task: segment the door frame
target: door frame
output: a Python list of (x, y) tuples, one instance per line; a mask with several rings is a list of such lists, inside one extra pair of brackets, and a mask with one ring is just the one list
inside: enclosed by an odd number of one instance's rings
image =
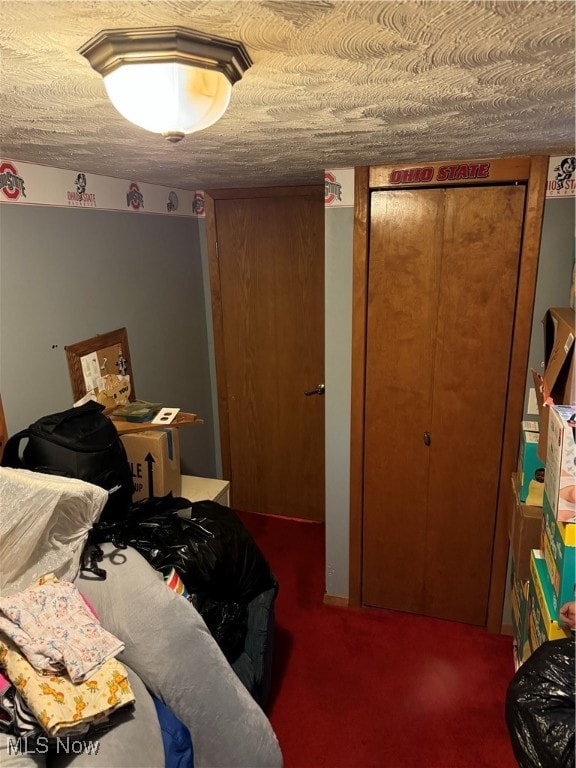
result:
[(324, 185), (310, 185), (291, 187), (263, 187), (205, 190), (205, 214), (213, 323), (214, 346), (220, 437), (222, 469), (224, 479), (231, 480), (231, 458), (229, 412), (227, 393), (227, 381), (224, 348), (224, 334), (222, 297), (218, 253), (217, 232), (216, 201), (220, 200), (307, 196), (311, 194), (324, 194)]
[[(355, 212), (354, 216), (351, 417), (349, 578), (349, 606), (362, 608), (362, 558), (364, 450), (365, 380), (367, 330), (368, 269), (370, 241), (370, 192), (379, 189), (394, 189), (521, 182), (526, 184), (526, 194), (510, 363), (492, 557), (486, 628), (491, 632), (501, 632), (509, 551), (508, 522), (511, 476), (516, 468), (520, 429), (523, 412), (527, 369), (548, 167), (548, 156), (528, 156), (501, 159), (464, 160), (436, 163), (412, 163), (381, 166), (363, 166), (355, 169)], [(462, 168), (461, 173), (442, 170), (450, 166)], [(459, 179), (450, 180), (449, 175), (460, 175)], [(461, 176), (475, 176), (468, 179)]]

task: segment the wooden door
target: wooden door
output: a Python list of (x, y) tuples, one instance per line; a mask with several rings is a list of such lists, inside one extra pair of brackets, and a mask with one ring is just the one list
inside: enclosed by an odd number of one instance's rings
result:
[(231, 481), (231, 506), (241, 510), (323, 521), (325, 503), (324, 396), (303, 394), (324, 383), (324, 203), (322, 187), (266, 190), (241, 190), (242, 196), (235, 196), (235, 191), (215, 193), (206, 215), (213, 217), (213, 236), (217, 243), (217, 257), (212, 259), (212, 279), (214, 303), (223, 463), (225, 476)]
[(373, 192), (372, 197), (369, 263), (366, 372), (364, 507), (362, 603), (482, 625), (486, 623), (494, 533), (524, 205), (523, 186), (501, 186)]

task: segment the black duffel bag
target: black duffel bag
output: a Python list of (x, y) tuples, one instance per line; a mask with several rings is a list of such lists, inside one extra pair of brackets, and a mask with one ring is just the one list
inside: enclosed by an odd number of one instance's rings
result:
[[(113, 423), (103, 414), (104, 406), (94, 401), (88, 401), (83, 405), (40, 418), (26, 429), (15, 434), (7, 441), (2, 458), (2, 466), (77, 478), (104, 488), (109, 492), (109, 497), (99, 520), (118, 520), (127, 514), (132, 503), (133, 483), (130, 467), (124, 446)], [(21, 444), (25, 439), (26, 443), (21, 453)]]

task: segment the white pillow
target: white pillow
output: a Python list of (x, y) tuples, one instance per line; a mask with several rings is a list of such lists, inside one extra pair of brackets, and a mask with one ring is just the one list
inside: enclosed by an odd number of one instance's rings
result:
[(52, 572), (61, 580), (72, 581), (78, 573), (81, 554), (92, 525), (98, 518), (108, 498), (108, 492), (98, 486), (76, 479), (18, 469), (0, 467), (0, 595), (5, 596), (24, 589), (43, 575)]

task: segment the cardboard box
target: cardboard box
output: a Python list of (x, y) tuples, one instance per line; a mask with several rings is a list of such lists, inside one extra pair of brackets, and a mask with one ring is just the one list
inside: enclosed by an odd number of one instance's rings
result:
[(539, 433), (539, 425), (538, 421), (523, 420), (521, 423), (521, 429), (525, 431), (530, 432)]
[[(538, 455), (539, 430), (537, 422), (522, 422), (517, 472), (519, 481), (519, 499), (521, 503), (526, 503), (533, 506), (542, 506), (543, 500), (545, 467)], [(536, 425), (536, 430), (532, 429)]]
[(180, 451), (179, 446), (179, 434), (177, 428), (126, 433), (120, 436), (125, 448), (131, 468), (134, 485), (133, 501), (137, 501), (151, 496), (160, 497), (172, 492), (176, 497), (181, 495)]
[(546, 461), (548, 423), (548, 405), (553, 404), (568, 404), (573, 401), (575, 384), (574, 365), (575, 310), (569, 307), (549, 308), (543, 319), (544, 333), (544, 373), (541, 377), (536, 371), (532, 371), (535, 387), (540, 419), (540, 434), (538, 454), (542, 461)]
[(570, 403), (570, 394), (573, 393), (575, 384), (574, 371), (575, 310), (570, 307), (549, 308), (543, 319), (544, 330), (545, 364), (544, 382), (546, 395), (551, 396), (556, 404)]
[(570, 636), (570, 629), (553, 617), (552, 598), (552, 588), (542, 550), (533, 550), (531, 554), (531, 577), (529, 583), (531, 620), (529, 624), (531, 650), (534, 650), (545, 642), (552, 640), (561, 639)]
[(543, 550), (549, 577), (552, 587), (551, 603), (552, 607), (552, 617), (557, 619), (559, 610), (564, 603), (575, 599), (576, 569), (576, 525), (571, 523), (562, 523), (556, 519), (545, 495), (543, 510), (544, 527)]
[(512, 480), (512, 506), (509, 527), (509, 531), (513, 564), (517, 578), (527, 580), (530, 576), (530, 551), (540, 546), (543, 521), (542, 508), (523, 504), (519, 500), (517, 485), (517, 476), (513, 473)]
[(518, 579), (512, 566), (510, 598), (513, 631), (515, 648), (518, 665), (524, 662), (528, 658), (531, 653), (531, 649), (528, 638), (528, 606), (529, 584), (528, 580), (524, 580)]
[(576, 431), (576, 405), (568, 406), (554, 405), (549, 407), (549, 415), (545, 485), (545, 492), (552, 512), (559, 522), (574, 524), (576, 512), (575, 494), (576, 482), (576, 444), (574, 432)]

